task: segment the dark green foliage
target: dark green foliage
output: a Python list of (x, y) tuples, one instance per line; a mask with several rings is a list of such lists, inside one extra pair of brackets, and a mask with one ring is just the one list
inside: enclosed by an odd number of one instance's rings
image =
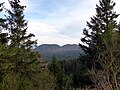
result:
[(75, 70), (74, 68), (73, 77), (74, 87), (79, 87), (77, 88), (86, 86), (91, 85), (92, 85), (92, 82), (89, 77), (91, 76), (89, 75), (91, 74), (87, 73), (86, 65), (89, 65), (84, 62), (81, 62), (85, 60), (81, 60), (84, 58), (81, 57), (77, 59), (76, 58)]
[(70, 85), (72, 82), (71, 76), (69, 76), (65, 74), (63, 69), (65, 68), (62, 68), (60, 64), (57, 60), (55, 56), (53, 56), (53, 58), (50, 65), (49, 64), (49, 69), (51, 73), (55, 76), (56, 80), (56, 85), (55, 90), (67, 90), (70, 86)]
[(101, 51), (105, 50), (106, 47), (104, 43), (102, 43), (102, 39), (101, 37), (103, 36), (100, 36), (108, 30), (108, 24), (111, 22), (115, 23), (114, 24), (114, 30), (116, 30), (118, 26), (116, 22), (116, 18), (120, 15), (119, 14), (115, 14), (117, 13), (113, 11), (113, 9), (115, 5), (115, 3), (113, 1), (109, 0), (101, 0), (100, 3), (100, 5), (96, 5), (96, 15), (92, 17), (90, 22), (87, 22), (88, 29), (84, 29), (83, 31), (83, 35), (84, 33), (85, 37), (81, 39), (82, 42), (86, 44), (86, 45), (79, 44), (82, 49), (83, 49), (86, 56), (85, 58), (87, 58), (84, 60), (88, 60), (83, 62), (89, 63), (87, 65), (88, 68), (92, 68), (94, 62), (95, 63), (96, 63), (95, 67), (97, 68), (101, 68), (101, 67), (97, 61), (99, 59), (97, 59), (99, 56), (99, 52), (103, 52)]
[(55, 89), (60, 90), (62, 90), (63, 86), (63, 75), (64, 75), (58, 62), (55, 56), (53, 56), (53, 58), (50, 65), (49, 64), (49, 69), (51, 73), (54, 73), (52, 74), (56, 77), (56, 81), (57, 85), (55, 88)]
[(9, 0), (10, 6), (11, 6), (11, 10), (7, 9), (6, 10), (8, 14), (7, 16), (6, 14), (7, 21), (7, 25), (8, 25), (7, 29), (10, 33), (9, 40), (10, 38), (10, 45), (13, 46), (25, 48), (28, 49), (26, 48), (31, 48), (35, 43), (36, 45), (36, 41), (32, 41), (31, 38), (32, 37), (34, 37), (34, 34), (28, 34), (27, 36), (27, 30), (28, 26), (27, 28), (27, 23), (25, 19), (24, 20), (24, 16), (23, 12), (26, 6), (22, 6), (20, 5), (20, 1), (18, 0)]
[(68, 59), (70, 60), (59, 61), (61, 68), (63, 68), (65, 74), (68, 75), (73, 74), (74, 70), (75, 71), (77, 64), (77, 60), (75, 59)]
[(53, 60), (52, 58), (51, 63), (49, 67), (50, 71), (56, 76), (60, 74), (58, 73), (61, 73), (61, 69), (57, 60), (55, 56), (53, 56)]
[[(116, 21), (117, 17), (118, 19), (119, 14), (116, 14), (116, 12), (114, 10), (115, 3), (111, 0), (101, 0), (99, 1), (100, 5), (96, 5), (96, 15), (92, 17), (91, 16), (91, 21), (87, 23), (88, 28), (85, 28), (83, 31), (83, 33), (85, 37), (80, 40), (85, 44), (79, 44), (82, 49), (83, 49), (84, 53), (81, 57), (80, 62), (82, 63), (81, 66), (85, 72), (84, 71), (84, 75), (85, 75), (89, 72), (90, 75), (94, 75), (93, 72), (94, 72), (93, 69), (95, 69), (95, 73), (96, 71), (98, 77), (94, 78), (92, 78), (92, 81), (96, 80), (97, 80), (100, 74), (97, 73), (101, 71), (105, 72), (106, 68), (107, 67), (108, 72), (110, 70), (109, 65), (110, 62), (111, 64), (111, 60), (110, 58), (106, 58), (110, 56), (110, 54), (106, 54), (106, 53), (111, 52), (115, 50), (117, 48), (119, 49), (119, 43), (110, 44), (110, 42), (116, 41), (118, 42), (117, 40), (113, 40), (112, 41), (113, 37), (118, 37), (119, 26)], [(112, 47), (116, 45), (118, 44), (118, 46), (114, 47), (114, 50), (110, 48)], [(116, 59), (115, 62), (118, 63), (118, 59)], [(101, 81), (100, 80), (96, 81), (95, 82), (95, 84), (99, 82), (97, 81)], [(110, 74), (110, 72), (109, 75), (114, 75), (112, 73)], [(111, 78), (109, 77), (105, 76), (106, 78)], [(114, 32), (115, 36), (112, 35)], [(108, 76), (108, 73), (105, 73), (106, 76), (107, 74)], [(112, 51), (107, 51), (110, 50)], [(115, 63), (114, 65), (116, 66)], [(100, 76), (104, 76), (104, 75), (103, 75)], [(105, 34), (105, 38), (104, 36)], [(105, 63), (106, 61), (106, 65)], [(107, 64), (108, 66), (106, 66)], [(115, 34), (116, 33), (118, 34)]]
[[(72, 87), (77, 88), (84, 87), (86, 85), (91, 85), (92, 83), (92, 82), (89, 77), (89, 74), (85, 72), (87, 72), (87, 69), (85, 68), (85, 63), (83, 62), (82, 64), (80, 60), (83, 58), (79, 58), (81, 59), (72, 59), (61, 61), (59, 61), (60, 65), (63, 70), (65, 75), (69, 76), (71, 80), (70, 87), (74, 88)], [(84, 65), (82, 65), (83, 63)]]
[(88, 55), (88, 62), (90, 62), (89, 65), (92, 66), (92, 63), (95, 61), (93, 60), (97, 60), (98, 55), (97, 54), (98, 52), (103, 50), (105, 49), (105, 45), (103, 43), (102, 45), (101, 35), (106, 32), (108, 28), (108, 24), (111, 22), (115, 23), (114, 24), (114, 30), (119, 26), (116, 23), (116, 18), (120, 15), (115, 13), (117, 12), (114, 12), (113, 7), (114, 9), (115, 3), (111, 0), (100, 0), (99, 3), (100, 1), (100, 5), (96, 5), (96, 15), (92, 17), (91, 16), (91, 21), (89, 22), (87, 22), (88, 29), (85, 28), (83, 31), (83, 35), (84, 33), (85, 37), (81, 39), (82, 42), (88, 45), (85, 45), (79, 44), (82, 49), (83, 49), (85, 54)]
[[(0, 71), (2, 72), (2, 76), (1, 76), (2, 81), (0, 83), (0, 89), (5, 90), (34, 90), (49, 90), (46, 88), (50, 88), (50, 90), (52, 90), (54, 87), (55, 86), (54, 81), (54, 76), (50, 74), (46, 67), (46, 63), (41, 61), (40, 54), (36, 52), (30, 51), (28, 52), (27, 50), (20, 48), (11, 47), (11, 46), (0, 45)], [(46, 84), (46, 87), (43, 85)]]
[[(5, 27), (5, 19), (4, 19), (0, 17), (0, 48), (1, 48), (1, 44), (6, 44), (7, 43), (7, 34), (6, 33), (3, 33), (3, 31)], [(3, 9), (4, 6), (3, 5), (4, 3), (0, 3), (0, 15), (2, 13)], [(3, 71), (2, 70), (0, 70), (0, 83), (2, 82), (2, 75), (3, 75)], [(2, 66), (0, 65), (0, 69)], [(0, 54), (2, 54), (0, 53)], [(0, 56), (1, 57), (1, 55)], [(0, 60), (0, 61), (2, 61)], [(0, 62), (1, 63), (1, 62)]]
[[(8, 40), (7, 39), (8, 34), (7, 33), (3, 33), (3, 32), (6, 28), (7, 25), (5, 23), (6, 20), (0, 17), (0, 43), (2, 44), (6, 44)], [(3, 4), (5, 3), (0, 3), (0, 13), (2, 13), (4, 7)]]
[[(33, 41), (32, 42), (31, 37), (35, 36), (32, 34), (27, 34), (27, 23), (25, 19), (24, 21), (24, 15), (23, 13), (25, 6), (21, 6), (19, 0), (8, 0), (10, 4), (11, 8), (11, 10), (6, 9), (6, 8), (2, 8), (2, 5), (4, 4), (0, 4), (0, 11), (2, 11), (2, 9), (4, 9), (6, 10), (8, 14), (6, 14), (6, 19), (4, 19), (0, 18), (0, 90), (53, 90), (55, 85), (55, 81), (54, 76), (50, 74), (47, 68), (47, 62), (46, 62), (41, 59), (41, 55), (37, 52), (32, 51), (31, 48), (36, 42), (37, 41)], [(7, 30), (7, 33), (3, 33), (3, 30)], [(6, 38), (6, 42), (5, 40)]]

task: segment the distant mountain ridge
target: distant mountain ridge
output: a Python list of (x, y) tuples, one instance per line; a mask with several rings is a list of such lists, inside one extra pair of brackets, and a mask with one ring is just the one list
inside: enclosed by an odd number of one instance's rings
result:
[(49, 60), (50, 58), (51, 60), (54, 54), (59, 60), (71, 59), (74, 58), (78, 58), (79, 57), (79, 53), (83, 52), (82, 51), (80, 47), (78, 45), (74, 44), (67, 44), (63, 46), (60, 46), (56, 44), (43, 44), (34, 49), (37, 51), (41, 53), (45, 59)]

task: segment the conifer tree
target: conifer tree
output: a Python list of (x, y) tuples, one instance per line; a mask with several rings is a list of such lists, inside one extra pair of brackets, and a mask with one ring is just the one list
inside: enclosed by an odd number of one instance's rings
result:
[[(96, 6), (96, 15), (92, 17), (91, 16), (91, 21), (87, 23), (88, 28), (85, 28), (83, 31), (84, 36), (81, 40), (84, 44), (84, 45), (80, 43), (80, 47), (83, 49), (84, 53), (84, 54), (81, 55), (82, 59), (80, 59), (82, 64), (81, 63), (81, 67), (84, 67), (86, 70), (87, 71), (84, 75), (88, 74), (88, 70), (90, 72), (89, 75), (90, 79), (92, 75), (92, 79), (91, 79), (97, 87), (99, 87), (100, 88), (96, 90), (101, 90), (101, 89), (105, 90), (105, 88), (113, 88), (113, 89), (114, 90), (118, 90), (118, 87), (117, 84), (119, 80), (120, 66), (119, 57), (120, 53), (118, 51), (120, 46), (119, 35), (119, 30), (120, 25), (117, 23), (116, 19), (118, 18), (119, 14), (115, 14), (117, 13), (114, 11), (115, 2), (112, 1), (114, 0), (100, 0), (99, 3), (101, 4), (97, 5)], [(108, 89), (108, 90), (112, 90), (112, 89)], [(115, 74), (116, 72), (116, 76)], [(114, 82), (114, 86), (113, 84)], [(102, 85), (103, 83), (103, 87)], [(117, 89), (115, 89), (116, 87)], [(112, 78), (113, 77), (115, 78)]]
[(118, 25), (116, 21), (116, 20), (119, 15), (120, 14), (116, 14), (116, 12), (114, 10), (115, 2), (114, 2), (111, 0), (101, 0), (99, 1), (100, 5), (96, 5), (96, 15), (92, 17), (91, 16), (91, 20), (92, 21), (88, 22), (87, 23), (88, 28), (84, 28), (83, 33), (85, 37), (84, 37), (80, 40), (86, 45), (80, 44), (79, 43), (80, 47), (84, 50), (85, 55), (87, 55), (86, 60), (88, 60), (83, 62), (86, 63), (87, 63), (87, 67), (89, 67), (89, 68), (93, 65), (94, 61), (95, 59), (96, 61), (99, 55), (98, 53), (104, 50), (105, 50), (105, 48), (106, 46), (102, 43), (101, 36), (104, 32), (105, 34), (108, 29), (109, 23), (112, 22), (114, 26), (113, 27), (113, 31), (117, 31), (118, 29)]
[[(21, 6), (19, 0), (8, 0), (10, 4), (11, 8), (10, 10), (5, 8), (5, 7), (3, 8), (7, 11), (6, 18), (5, 20), (1, 18), (0, 19), (0, 31), (1, 29), (0, 36), (0, 40), (1, 38), (1, 34), (3, 34), (3, 32), (2, 32), (4, 28), (9, 31), (8, 36), (9, 41), (7, 45), (1, 44), (0, 42), (0, 90), (49, 90), (47, 89), (53, 90), (55, 85), (54, 82), (54, 76), (50, 74), (47, 68), (46, 69), (47, 63), (44, 61), (41, 62), (41, 55), (37, 52), (31, 50), (32, 45), (33, 45), (37, 42), (31, 40), (31, 37), (35, 35), (31, 34), (27, 34), (27, 23), (25, 19), (24, 20), (24, 15), (23, 13), (25, 6)], [(1, 5), (0, 9), (2, 12), (2, 4), (0, 4)], [(3, 26), (6, 25), (6, 27)], [(45, 85), (46, 83), (46, 87)]]
[[(0, 44), (6, 44), (8, 40), (7, 41), (7, 36), (8, 34), (7, 33), (3, 33), (3, 29), (4, 31), (7, 25), (5, 23), (6, 20), (2, 18), (0, 18)], [(3, 4), (5, 3), (0, 3), (0, 13), (2, 13), (4, 7)]]
[(21, 6), (20, 4), (20, 0), (8, 0), (11, 7), (11, 8), (10, 10), (6, 9), (6, 10), (8, 14), (9, 15), (6, 15), (8, 23), (8, 29), (10, 33), (9, 40), (10, 38), (10, 44), (13, 46), (25, 48), (27, 49), (30, 48), (35, 44), (36, 44), (36, 41), (32, 41), (31, 38), (32, 37), (34, 37), (34, 34), (27, 34), (27, 27), (28, 29), (27, 24), (27, 22), (24, 18), (24, 12), (23, 12), (26, 6)]
[(55, 76), (56, 80), (56, 85), (55, 90), (68, 90), (66, 89), (70, 86), (68, 85), (72, 82), (69, 83), (70, 79), (69, 81), (70, 78), (64, 74), (64, 73), (61, 67), (59, 62), (57, 60), (55, 56), (53, 56), (51, 63), (49, 66), (49, 69), (51, 73)]

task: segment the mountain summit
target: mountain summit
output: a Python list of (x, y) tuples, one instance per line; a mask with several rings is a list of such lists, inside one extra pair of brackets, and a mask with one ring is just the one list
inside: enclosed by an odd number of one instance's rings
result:
[(37, 51), (41, 53), (44, 58), (48, 60), (52, 59), (53, 55), (55, 55), (59, 60), (63, 60), (77, 58), (79, 57), (79, 53), (83, 52), (82, 51), (80, 47), (78, 45), (74, 44), (67, 44), (63, 46), (60, 46), (56, 44), (43, 44), (34, 49)]

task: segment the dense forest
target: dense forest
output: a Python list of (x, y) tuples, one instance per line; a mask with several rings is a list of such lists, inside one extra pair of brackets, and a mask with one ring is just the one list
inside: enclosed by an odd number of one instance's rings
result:
[(20, 0), (8, 0), (8, 1), (10, 5), (11, 9), (9, 9), (4, 6), (4, 2), (0, 2), (0, 15), (4, 15), (2, 16), (4, 17), (0, 16), (0, 90), (120, 90), (120, 23), (117, 23), (117, 19), (119, 15), (114, 11), (114, 7), (116, 4), (114, 1), (110, 0), (101, 0), (99, 1), (99, 5), (96, 5), (96, 13), (87, 24), (87, 27), (83, 29), (83, 33), (84, 37), (82, 37), (81, 42), (83, 42), (79, 44), (80, 48), (84, 51), (80, 54), (78, 58), (72, 58), (68, 60), (64, 60), (60, 61), (56, 56), (53, 56), (51, 60), (47, 61), (48, 60), (43, 60), (41, 56), (43, 56), (38, 52), (33, 50), (33, 49), (37, 44), (37, 40), (33, 41), (31, 37), (35, 37), (35, 35), (31, 33), (27, 34), (27, 28), (28, 30), (27, 23), (28, 23), (25, 19), (24, 11), (26, 7), (21, 5)]

